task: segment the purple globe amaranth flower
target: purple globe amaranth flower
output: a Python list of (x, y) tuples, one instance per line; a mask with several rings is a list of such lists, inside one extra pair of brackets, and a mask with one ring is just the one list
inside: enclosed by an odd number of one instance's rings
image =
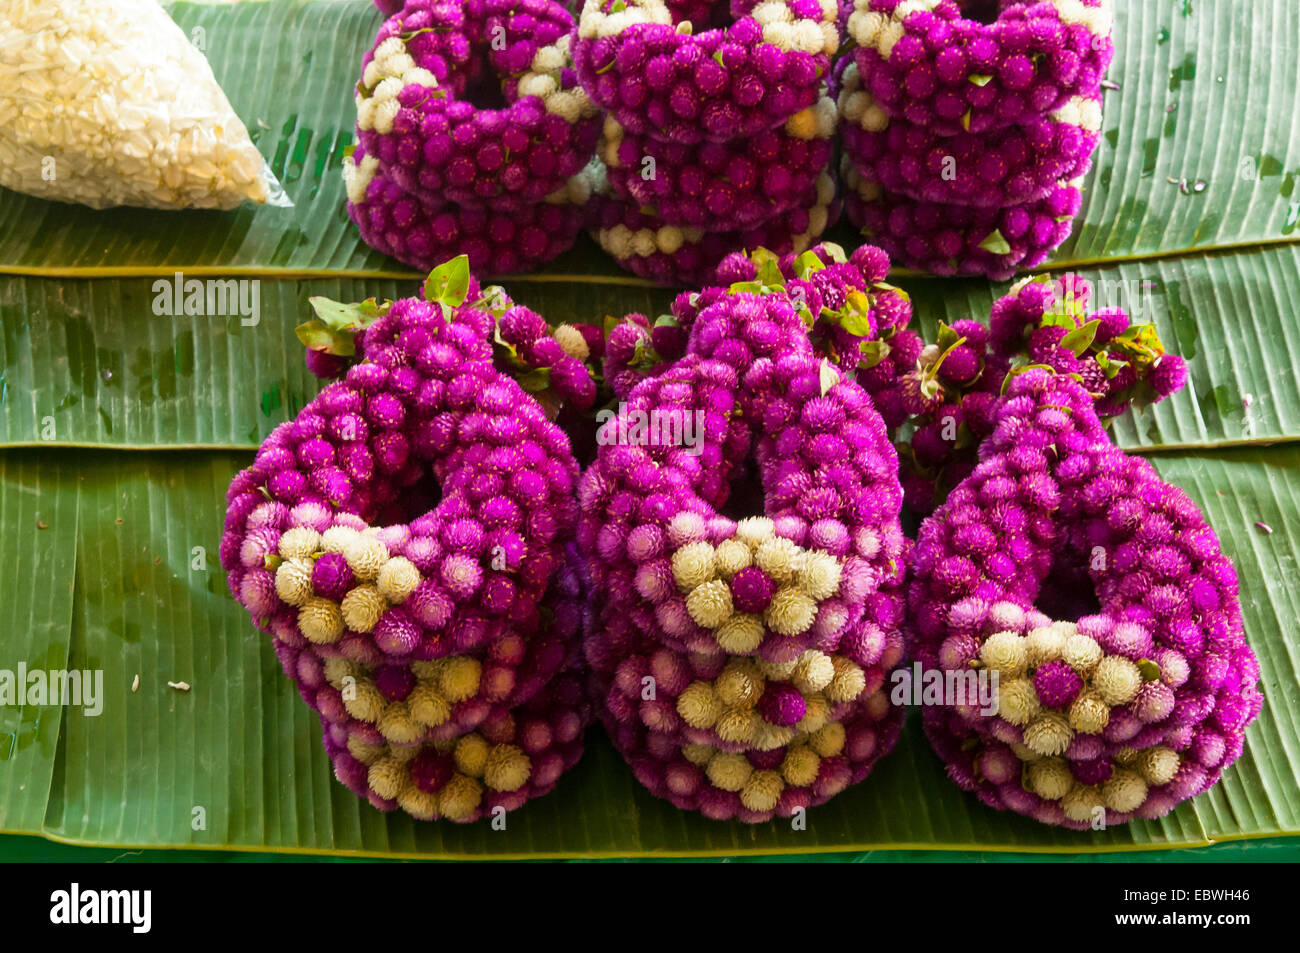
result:
[[(1159, 815), (1213, 784), (1229, 762), (1207, 735), (1203, 752), (1192, 747), (1198, 731), (1219, 731), (1218, 714), (1237, 731), (1259, 713), (1258, 668), (1244, 638), (1235, 580), (1201, 514), (1180, 490), (1162, 482), (1148, 462), (1125, 454), (1109, 442), (1084, 387), (1071, 379), (1033, 368), (1011, 378), (979, 453), (979, 464), (920, 527), (909, 588), (908, 639), (917, 657), (964, 668), (971, 649), (957, 651), (961, 639), (977, 638), (980, 665), (999, 672), (999, 717), (991, 720), (972, 707), (926, 710), (925, 732), (957, 781), (992, 805), (1081, 830), (1103, 813), (1108, 824)], [(1006, 791), (974, 770), (978, 760), (1003, 749), (1026, 756), (1025, 789)], [(997, 536), (996, 547), (975, 540), (972, 525), (984, 525)], [(1184, 594), (1198, 588), (1215, 593), (1194, 610)], [(976, 568), (973, 575), (948, 568), (958, 555)], [(1089, 607), (1089, 588), (1100, 603), (1100, 613)], [(948, 606), (963, 606), (960, 618)], [(1219, 651), (1206, 649), (1217, 638)]]
[(1050, 708), (1061, 708), (1070, 705), (1078, 695), (1083, 685), (1082, 678), (1065, 662), (1057, 659), (1047, 663), (1035, 672), (1033, 680), (1035, 690), (1042, 704)]
[(806, 704), (803, 697), (793, 685), (778, 685), (767, 690), (759, 701), (759, 710), (765, 721), (774, 725), (786, 727), (796, 724), (805, 716)]
[(768, 606), (776, 590), (776, 585), (769, 576), (756, 566), (749, 566), (740, 570), (731, 580), (730, 584), (733, 602), (740, 611), (753, 614), (761, 614)]

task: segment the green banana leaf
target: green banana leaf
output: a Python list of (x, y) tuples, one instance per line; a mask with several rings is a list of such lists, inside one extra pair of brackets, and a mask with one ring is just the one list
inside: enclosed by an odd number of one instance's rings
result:
[[(415, 294), (415, 280), (367, 279), (257, 280), (260, 288), (257, 324), (242, 316), (169, 317), (153, 314), (154, 280), (145, 278), (78, 280), (0, 278), (0, 369), (0, 446), (65, 445), (129, 448), (256, 447), (275, 425), (293, 416), (319, 387), (305, 368), (293, 326), (310, 318), (309, 294), (350, 301)], [(1275, 442), (1300, 438), (1300, 381), (1290, 369), (1300, 365), (1294, 303), (1300, 299), (1300, 245), (1081, 268), (1099, 302), (1127, 307), (1136, 322), (1154, 322), (1167, 348), (1189, 359), (1191, 376), (1186, 393), (1115, 422), (1116, 441), (1126, 448), (1150, 450)], [(568, 281), (507, 283), (513, 296), (554, 321), (602, 322), (604, 317), (636, 311), (652, 315), (666, 312), (672, 297), (670, 290)], [(982, 281), (903, 278), (898, 281), (912, 296), (919, 327), (931, 341), (938, 322), (988, 315), (992, 301), (1008, 287)]]
[[(351, 87), (381, 18), (369, 0), (258, 0), (231, 5), (169, 4), (178, 24), (203, 43), (217, 75), (296, 207), (207, 212), (90, 211), (0, 191), (0, 572), (15, 582), (0, 604), (0, 666), (102, 670), (102, 714), (74, 706), (0, 706), (0, 830), (89, 845), (439, 857), (687, 855), (926, 849), (1086, 853), (1158, 849), (1300, 833), (1300, 659), (1292, 629), (1300, 607), (1300, 367), (1299, 127), (1300, 11), (1292, 0), (1217, 5), (1205, 0), (1117, 1), (1117, 50), (1101, 145), (1076, 231), (1051, 268), (1079, 270), (1104, 299), (1155, 323), (1168, 349), (1190, 359), (1187, 390), (1113, 426), (1119, 445), (1146, 455), (1202, 506), (1239, 571), (1247, 632), (1262, 664), (1266, 709), (1247, 735), (1246, 752), (1217, 787), (1161, 820), (1085, 833), (1065, 832), (985, 808), (948, 781), (913, 720), (870, 779), (809, 814), (808, 830), (711, 822), (648, 796), (595, 727), (586, 756), (552, 794), (510, 815), (504, 832), (380, 814), (335, 783), (320, 744), (320, 728), (227, 588), (216, 561), (227, 484), (262, 439), (317, 392), (292, 328), (307, 317), (310, 294), (347, 300), (414, 293), (415, 274), (362, 246), (342, 210), (341, 157), (351, 138)], [(556, 322), (665, 311), (673, 293), (622, 273), (588, 240), (540, 273), (503, 281), (513, 296)], [(259, 318), (160, 315), (154, 285), (180, 270), (187, 276), (259, 280)], [(924, 332), (961, 317), (983, 317), (1006, 284), (901, 276)]]

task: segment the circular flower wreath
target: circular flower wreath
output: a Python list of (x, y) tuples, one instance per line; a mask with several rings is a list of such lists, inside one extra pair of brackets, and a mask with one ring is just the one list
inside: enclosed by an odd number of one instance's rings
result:
[(855, 0), (847, 25), (850, 38), (856, 43), (854, 56), (865, 89), (885, 113), (941, 135), (978, 134), (1040, 118), (1062, 108), (1071, 98), (1093, 96), (1113, 56), (1112, 15), (1108, 0), (881, 0)]
[[(358, 136), (366, 153), (376, 158), (385, 177), (425, 203), (446, 203), (511, 212), (526, 208), (563, 189), (567, 180), (582, 170), (592, 156), (601, 125), (597, 111), (577, 82), (568, 54), (572, 15), (554, 0), (470, 0), (464, 3), (414, 0), (383, 24), (374, 49), (366, 54), (356, 95)], [(476, 106), (477, 90), (499, 84), (505, 103), (500, 109)], [(481, 76), (485, 59), (491, 75)]]
[(1054, 112), (985, 134), (938, 135), (923, 127), (890, 117), (861, 86), (855, 65), (850, 62), (842, 73), (838, 100), (844, 153), (863, 177), (877, 183), (886, 192), (926, 202), (998, 208), (1042, 200), (1051, 194), (1061, 180), (1071, 181), (1086, 174), (1100, 137), (1101, 97), (1074, 97)]
[(1032, 367), (1012, 379), (976, 469), (920, 527), (909, 586), (909, 647), (923, 667), (954, 674), (997, 673), (997, 715), (988, 716), (972, 703), (926, 712), (925, 730), (956, 781), (988, 804), (1082, 830), (1102, 818), (1109, 824), (1163, 816), (1177, 803), (1207, 790), (1242, 752), (1244, 728), (1261, 710), (1258, 663), (1244, 639), (1235, 572), (1196, 505), (1180, 490), (1162, 481), (1147, 461), (1126, 455), (1109, 441), (1082, 386), (1069, 378)]
[(591, 193), (587, 177), (580, 175), (570, 179), (565, 194), (507, 214), (441, 203), (423, 203), (383, 174), (378, 161), (360, 146), (344, 160), (343, 172), (347, 197), (347, 211), (367, 245), (419, 270), (427, 270), (457, 254), (466, 254), (471, 268), (481, 274), (501, 275), (527, 271), (570, 249), (582, 229), (589, 213), (583, 208)]
[(800, 205), (831, 162), (836, 121), (835, 103), (825, 96), (815, 106), (795, 114), (781, 127), (725, 144), (713, 142), (691, 145), (668, 142), (628, 132), (612, 116), (606, 117), (599, 153), (606, 166), (610, 187), (615, 194), (675, 225), (710, 230), (723, 221), (729, 231), (752, 228)]
[(996, 280), (1008, 280), (1020, 270), (1040, 264), (1070, 235), (1073, 219), (1081, 207), (1080, 181), (1057, 183), (1043, 199), (1004, 207), (979, 207), (918, 200), (883, 192), (878, 182), (866, 180), (846, 158), (842, 171), (846, 182), (845, 214), (853, 225), (896, 260), (914, 268), (940, 275), (977, 274)]
[(776, 128), (797, 112), (815, 104), (840, 42), (835, 0), (768, 0), (758, 3), (734, 0), (728, 6), (718, 2), (669, 3), (663, 0), (586, 0), (579, 22), (573, 56), (581, 83), (595, 102), (610, 112), (625, 129), (675, 142), (728, 141)]
[[(536, 401), (494, 364), (493, 341), (498, 323), (516, 331), (533, 323), (506, 299), (484, 294), (462, 257), (433, 272), (422, 298), (349, 306), (315, 302), (324, 319), (311, 330), (349, 351), (358, 325), (365, 357), (268, 438), (249, 467), (232, 481), (220, 554), (231, 590), (272, 640), (283, 667), (328, 727), (327, 744), (406, 750), (451, 742), (529, 702), (575, 655), (580, 620), (575, 576), (562, 571), (576, 514), (577, 467), (567, 438)], [(409, 791), (413, 815), (426, 816), (428, 803)], [(342, 778), (356, 767), (333, 751)], [(439, 816), (467, 817), (459, 808), (442, 808)], [(371, 784), (381, 800), (392, 800), (385, 786)], [(574, 396), (595, 398), (589, 381)], [(520, 789), (493, 785), (503, 795)]]
[(824, 171), (795, 207), (753, 227), (741, 230), (717, 232), (666, 224), (664, 219), (608, 194), (593, 198), (592, 226), (599, 243), (624, 269), (664, 285), (689, 285), (711, 280), (721, 260), (739, 249), (767, 248), (779, 253), (806, 251), (838, 217), (839, 207), (833, 178)]
[[(762, 821), (826, 799), (862, 777), (893, 746), (903, 714), (881, 692), (887, 671), (901, 659), (901, 590), (907, 544), (898, 522), (897, 459), (866, 393), (814, 354), (802, 314), (823, 308), (814, 275), (822, 271), (826, 298), (849, 295), (869, 285), (860, 268), (842, 260), (830, 267), (812, 253), (783, 263), (799, 275), (797, 289), (786, 286), (778, 259), (770, 257), (756, 280), (679, 297), (668, 325), (686, 336), (681, 356), (669, 363), (634, 368), (632, 339), (648, 340), (652, 332), (634, 320), (611, 332), (605, 356), (606, 378), (625, 402), (598, 434), (598, 456), (581, 481), (578, 546), (585, 557), (589, 591), (586, 652), (603, 717), (614, 741), (652, 792), (710, 816)], [(745, 488), (745, 466), (753, 456), (767, 515), (734, 519), (718, 511)], [(700, 428), (696, 444), (682, 441), (693, 421)], [(644, 678), (654, 679), (653, 698), (644, 695)]]

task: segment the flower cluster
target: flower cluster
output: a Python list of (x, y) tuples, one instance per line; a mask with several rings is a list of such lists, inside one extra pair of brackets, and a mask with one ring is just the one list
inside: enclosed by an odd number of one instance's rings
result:
[[(499, 327), (532, 325), (526, 310), (510, 305), (500, 319), (461, 259), (433, 272), (423, 297), (355, 307), (368, 318), (361, 339), (363, 359), (322, 390), (295, 419), (277, 428), (231, 485), (220, 557), (232, 592), (271, 639), (282, 666), (326, 726), (326, 742), (341, 779), (354, 788), (365, 781), (373, 802), (387, 810), (399, 806), (416, 816), (469, 820), (494, 804), (514, 805), (549, 788), (559, 770), (575, 758), (584, 708), (564, 691), (540, 694), (575, 658), (581, 627), (581, 592), (571, 550), (578, 469), (567, 438), (536, 401), (494, 365), (493, 338)], [(523, 705), (540, 698), (531, 712), (552, 731), (523, 735)], [(426, 780), (417, 771), (427, 761), (442, 765), (445, 754), (456, 769)], [(355, 330), (322, 322), (313, 332), (353, 342)], [(461, 756), (461, 743), (482, 751), (486, 761)], [(347, 308), (317, 306), (324, 315)]]
[(888, 352), (874, 366), (861, 370), (860, 381), (871, 394), (887, 423), (906, 441), (899, 444), (905, 502), (918, 515), (928, 514), (975, 466), (979, 444), (993, 432), (994, 414), (1008, 377), (1035, 365), (1077, 378), (1093, 401), (1093, 410), (1106, 424), (1136, 403), (1140, 406), (1166, 399), (1184, 386), (1187, 368), (1182, 358), (1165, 352), (1153, 325), (1133, 325), (1122, 308), (1104, 308), (1094, 314), (1089, 311), (1090, 284), (1075, 275), (1068, 274), (1056, 281), (1045, 275), (1021, 281), (993, 305), (989, 327), (968, 318), (940, 326), (936, 342), (928, 345), (912, 333), (891, 339)]
[[(895, 453), (866, 393), (816, 354), (807, 332), (818, 311), (870, 286), (857, 255), (851, 263), (828, 246), (793, 258), (767, 257), (753, 279), (679, 296), (671, 314), (652, 327), (639, 315), (612, 330), (605, 350), (605, 379), (623, 400), (617, 416), (602, 425), (597, 458), (580, 481), (577, 543), (585, 559), (589, 597), (585, 647), (598, 709), (616, 745), (651, 792), (710, 817), (759, 822), (822, 802), (863, 777), (896, 740), (903, 711), (889, 704), (884, 687), (889, 671), (901, 661), (901, 592), (908, 545), (897, 520), (901, 505)], [(719, 510), (761, 506), (765, 515), (733, 519)], [(781, 265), (797, 277), (786, 282)]]
[(908, 589), (908, 646), (922, 666), (956, 676), (982, 670), (997, 675), (997, 715), (958, 703), (926, 711), (925, 731), (956, 782), (990, 805), (1075, 829), (1165, 816), (1176, 804), (1207, 790), (1242, 752), (1244, 727), (1260, 712), (1259, 665), (1244, 639), (1235, 572), (1193, 500), (1160, 479), (1148, 461), (1127, 455), (1110, 443), (1084, 386), (1068, 376), (1033, 367), (1014, 377), (992, 417), (992, 432), (980, 448), (980, 464), (920, 527)]
[(729, 6), (720, 2), (669, 3), (664, 0), (586, 0), (579, 21), (573, 57), (581, 81), (591, 98), (632, 132), (679, 143), (731, 142), (779, 127), (793, 114), (816, 105), (840, 41), (836, 0), (773, 0)]
[(831, 162), (836, 121), (835, 104), (824, 96), (817, 106), (795, 114), (781, 127), (725, 143), (711, 142), (687, 145), (627, 132), (613, 116), (607, 116), (599, 153), (606, 166), (611, 191), (674, 226), (713, 230), (723, 221), (732, 231), (755, 227), (805, 203), (808, 195)]
[(845, 209), (856, 227), (905, 265), (940, 274), (982, 274), (1001, 280), (1043, 261), (1068, 235), (1080, 203), (1079, 186), (1100, 138), (1102, 78), (1113, 54), (1109, 0), (1046, 0), (1030, 4), (960, 4), (954, 0), (856, 0), (847, 28), (858, 47), (835, 66), (849, 193)]
[[(481, 271), (499, 272), (534, 265), (568, 248), (579, 230), (586, 189), (572, 182), (592, 158), (600, 129), (599, 113), (580, 86), (568, 55), (573, 18), (556, 0), (410, 0), (381, 27), (374, 49), (366, 54), (356, 93), (358, 150), (345, 166), (350, 212), (368, 243), (422, 269), (461, 250), (455, 242), (483, 233), (515, 232), (498, 243), (506, 260), (480, 252), (472, 262)], [(542, 237), (523, 233), (536, 226)]]
[(586, 0), (573, 53), (579, 76), (592, 99), (609, 110), (598, 151), (607, 169), (605, 189), (593, 216), (597, 240), (623, 267), (659, 283), (696, 286), (709, 282), (720, 259), (734, 251), (767, 246), (780, 252), (805, 250), (839, 214), (830, 167), (836, 121), (835, 103), (826, 95), (830, 58), (840, 46), (835, 0), (772, 0), (723, 9), (719, 3), (654, 0)]

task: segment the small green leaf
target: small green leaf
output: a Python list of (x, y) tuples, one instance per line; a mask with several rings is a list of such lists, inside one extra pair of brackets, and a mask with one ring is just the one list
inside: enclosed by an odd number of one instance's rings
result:
[(550, 387), (551, 369), (545, 368), (532, 368), (525, 373), (518, 376), (517, 381), (523, 390), (531, 394), (537, 394)]
[(1064, 336), (1059, 343), (1061, 347), (1072, 351), (1076, 357), (1082, 357), (1095, 340), (1096, 333), (1100, 325), (1100, 319), (1095, 319), (1071, 331)]
[(654, 323), (653, 327), (679, 327), (679, 322), (672, 314), (664, 314), (657, 317)]
[(725, 66), (723, 59), (723, 54), (721, 48), (713, 54), (713, 59), (720, 65)]
[(940, 321), (936, 342), (941, 351), (946, 352), (964, 339), (948, 325)]
[(968, 109), (961, 119), (961, 123), (964, 130), (969, 132), (971, 123), (972, 114), (971, 110)]
[(821, 395), (824, 396), (836, 385), (841, 382), (841, 377), (838, 371), (835, 367), (829, 360), (823, 359), (820, 366), (819, 374)]
[(832, 261), (838, 264), (842, 264), (847, 263), (848, 257), (843, 247), (837, 243), (829, 242), (821, 242), (820, 247), (831, 257)]
[(797, 257), (795, 261), (795, 272), (798, 278), (803, 279), (816, 272), (822, 270), (826, 267), (816, 252), (809, 249)]
[(1137, 665), (1142, 677), (1145, 682), (1150, 682), (1158, 680), (1161, 676), (1161, 669), (1158, 663), (1150, 659), (1144, 658), (1138, 660)]
[(734, 283), (728, 287), (728, 294), (735, 294), (750, 293), (761, 294), (764, 290), (764, 285), (758, 281), (747, 281)]
[(1011, 250), (1011, 246), (999, 230), (996, 229), (979, 244), (979, 247), (993, 254), (1000, 255), (1010, 254)]
[(614, 0), (614, 2), (611, 6), (609, 11), (611, 14), (625, 11), (627, 7), (625, 0)]
[(470, 273), (468, 256), (462, 254), (434, 268), (424, 283), (424, 294), (427, 301), (440, 303), (452, 308), (460, 306), (464, 301), (468, 292)]
[(971, 74), (968, 78), (971, 83), (979, 87), (985, 87), (994, 77), (990, 74)]
[(778, 260), (774, 257), (763, 261), (759, 267), (758, 281), (768, 288), (784, 287), (785, 279), (780, 269)]
[(889, 355), (890, 347), (887, 342), (879, 340), (864, 340), (859, 343), (860, 367), (869, 369), (877, 365)]

